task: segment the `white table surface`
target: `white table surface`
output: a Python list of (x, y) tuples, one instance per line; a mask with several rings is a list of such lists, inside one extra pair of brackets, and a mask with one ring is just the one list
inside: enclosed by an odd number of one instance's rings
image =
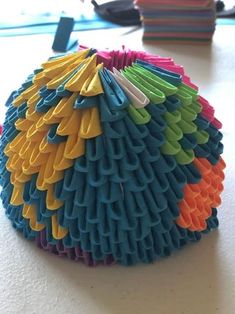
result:
[[(118, 48), (123, 44), (132, 49), (139, 49), (174, 58), (176, 62), (185, 66), (186, 71), (200, 87), (201, 94), (207, 98), (216, 109), (216, 115), (223, 123), (224, 142), (225, 150), (223, 156), (227, 164), (226, 172), (225, 189), (222, 196), (223, 202), (219, 209), (220, 228), (205, 236), (199, 243), (190, 245), (170, 257), (150, 265), (139, 265), (127, 268), (119, 266), (89, 268), (81, 264), (57, 257), (39, 249), (32, 243), (22, 238), (11, 226), (4, 214), (4, 210), (0, 210), (0, 314), (37, 314), (41, 313), (52, 314), (76, 313), (89, 314), (229, 314), (235, 314), (235, 148), (235, 33), (235, 26), (218, 26), (211, 46), (153, 45), (143, 45), (141, 39), (142, 31), (140, 30), (127, 34), (127, 29), (118, 29), (77, 34), (80, 43), (92, 46)], [(50, 56), (53, 38), (50, 34), (10, 38), (0, 38), (0, 123), (4, 120), (4, 103), (11, 90), (18, 88), (28, 74)]]

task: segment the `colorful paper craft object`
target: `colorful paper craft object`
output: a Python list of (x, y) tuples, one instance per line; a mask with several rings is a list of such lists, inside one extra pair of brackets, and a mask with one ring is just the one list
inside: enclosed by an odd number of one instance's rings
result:
[(119, 263), (125, 265), (131, 265), (141, 262), (149, 263), (163, 256), (167, 256), (189, 243), (197, 241), (206, 233), (218, 226), (217, 209), (221, 202), (220, 195), (223, 189), (224, 170), (225, 164), (220, 155), (223, 150), (221, 129), (221, 124), (214, 116), (214, 109), (198, 93), (198, 89), (185, 74), (182, 66), (175, 64), (172, 59), (160, 57), (143, 52), (126, 50), (116, 51), (97, 51), (93, 49), (82, 49), (75, 53), (53, 57), (36, 70), (8, 100), (7, 109), (1, 140), (1, 168), (2, 202), (14, 228), (22, 232), (26, 238), (34, 240), (39, 247), (74, 260), (82, 260), (89, 265)]
[(215, 29), (216, 12), (214, 0), (134, 0), (139, 9), (144, 30), (143, 40), (147, 42), (182, 42), (206, 43), (210, 42), (213, 36)]

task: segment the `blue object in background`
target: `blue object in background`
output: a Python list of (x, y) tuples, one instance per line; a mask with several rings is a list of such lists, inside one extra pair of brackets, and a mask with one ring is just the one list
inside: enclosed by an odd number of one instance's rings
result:
[[(19, 22), (15, 22), (15, 24), (5, 23), (0, 22), (0, 37), (17, 36), (22, 35), (45, 34), (55, 34), (58, 24), (60, 17), (54, 16), (50, 16), (40, 15), (38, 16), (26, 16), (23, 21)], [(78, 17), (75, 20), (73, 31), (78, 31), (91, 30), (112, 28), (121, 27), (118, 25), (104, 20), (100, 17), (94, 12), (92, 15), (90, 14), (86, 17), (83, 13)]]

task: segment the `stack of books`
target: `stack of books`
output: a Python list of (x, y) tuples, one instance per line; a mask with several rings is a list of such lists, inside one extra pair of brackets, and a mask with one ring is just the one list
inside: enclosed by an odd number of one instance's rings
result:
[(198, 42), (203, 43), (210, 42), (213, 36), (215, 29), (215, 23), (216, 13), (214, 0), (136, 0), (135, 3), (139, 9), (141, 16), (144, 29), (143, 40), (150, 42), (158, 41), (165, 42)]

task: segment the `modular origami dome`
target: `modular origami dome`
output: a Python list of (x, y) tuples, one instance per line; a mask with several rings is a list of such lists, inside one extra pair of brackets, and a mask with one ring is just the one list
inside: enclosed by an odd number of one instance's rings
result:
[(214, 117), (214, 111), (207, 101), (198, 94), (198, 89), (184, 73), (183, 67), (175, 64), (172, 59), (160, 57), (143, 52), (126, 50), (116, 51), (99, 51), (81, 48), (78, 52), (52, 57), (33, 73), (7, 101), (7, 110), (1, 140), (0, 168), (2, 191), (1, 195), (6, 214), (16, 229), (22, 232), (26, 238), (34, 240), (39, 247), (74, 260), (82, 260), (89, 265), (118, 263), (128, 265), (144, 262), (148, 263), (173, 252), (191, 242), (198, 241), (203, 234), (218, 226), (217, 209), (221, 202), (220, 195), (223, 189), (224, 170), (225, 164), (221, 156), (223, 149), (221, 142), (220, 122)]

